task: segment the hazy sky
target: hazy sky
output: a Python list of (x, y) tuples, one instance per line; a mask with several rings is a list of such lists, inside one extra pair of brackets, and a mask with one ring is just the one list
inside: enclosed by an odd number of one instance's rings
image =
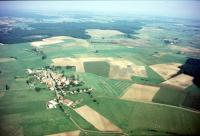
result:
[(130, 13), (136, 14), (157, 15), (174, 17), (189, 18), (193, 18), (200, 19), (199, 15), (200, 11), (200, 1), (184, 0), (178, 0), (174, 1), (170, 0), (171, 1), (165, 0), (161, 1), (155, 0), (157, 1), (146, 0), (138, 1), (140, 0), (128, 1), (121, 1), (117, 0), (119, 1), (41, 1), (43, 2), (35, 1), (26, 1), (28, 2), (20, 1), (8, 1), (0, 2), (0, 8), (3, 9), (8, 9), (25, 10), (29, 11), (34, 10), (43, 10), (52, 12), (61, 10), (70, 11), (81, 11), (94, 12), (107, 14), (105, 13), (111, 13), (115, 14), (120, 13), (126, 14), (127, 13), (132, 14)]

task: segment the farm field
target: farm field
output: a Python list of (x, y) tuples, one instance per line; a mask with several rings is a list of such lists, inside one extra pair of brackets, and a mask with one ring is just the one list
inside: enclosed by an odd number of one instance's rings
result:
[(103, 61), (99, 61), (95, 62), (84, 62), (84, 66), (85, 72), (96, 74), (96, 75), (108, 77), (109, 73), (109, 66), (110, 68), (109, 64)]
[(70, 16), (57, 16), (35, 15), (37, 19), (31, 18), (26, 18), (11, 17), (5, 18), (0, 16), (1, 25), (0, 29), (0, 136), (42, 136), (46, 135), (53, 136), (116, 136), (157, 135), (169, 136), (178, 135), (200, 135), (200, 93), (198, 73), (199, 50), (199, 27), (197, 22), (197, 24), (173, 18), (168, 19), (139, 17), (131, 19), (131, 17), (118, 17), (118, 15), (112, 17), (97, 15), (89, 17), (82, 13), (76, 15), (65, 12)]

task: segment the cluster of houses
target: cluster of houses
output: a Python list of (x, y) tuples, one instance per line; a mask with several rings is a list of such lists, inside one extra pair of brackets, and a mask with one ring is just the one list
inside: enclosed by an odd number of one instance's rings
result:
[(54, 99), (47, 102), (46, 105), (47, 109), (50, 109), (57, 108), (57, 106), (59, 103), (69, 107), (75, 108), (74, 107), (81, 102), (81, 100), (72, 101), (68, 99), (63, 98), (65, 97), (59, 96), (59, 99)]
[(93, 91), (93, 89), (84, 86), (84, 82), (79, 80), (74, 77), (76, 76), (71, 76), (67, 77), (62, 74), (54, 72), (53, 71), (49, 69), (45, 69), (37, 70), (27, 69), (28, 73), (33, 76), (38, 80), (40, 81), (40, 83), (46, 84), (49, 89), (53, 91), (56, 90), (63, 96), (67, 94), (65, 93), (76, 94), (81, 93), (85, 93)]
[[(71, 76), (66, 76), (63, 74), (58, 73), (53, 71), (50, 69), (38, 69), (40, 70), (27, 69), (28, 74), (41, 83), (46, 85), (51, 91), (55, 91), (57, 98), (54, 100), (49, 101), (47, 104), (47, 108), (56, 108), (56, 105), (60, 103), (65, 105), (68, 106), (74, 107), (77, 103), (78, 102), (74, 102), (67, 99), (64, 99), (64, 96), (68, 93), (74, 95), (72, 94), (85, 93), (89, 93), (94, 90), (92, 88), (84, 87), (84, 82), (80, 81), (73, 75)], [(34, 83), (30, 83), (29, 81), (29, 85), (33, 87), (34, 87)]]
[(179, 43), (180, 42), (178, 38), (173, 38), (171, 39), (163, 39), (163, 40), (165, 44), (169, 44), (173, 45)]

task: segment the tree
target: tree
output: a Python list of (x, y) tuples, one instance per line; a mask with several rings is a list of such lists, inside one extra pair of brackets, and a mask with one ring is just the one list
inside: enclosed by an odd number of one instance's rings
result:
[(35, 87), (35, 91), (38, 92), (42, 91), (41, 90), (41, 88), (37, 87)]
[(43, 54), (42, 59), (43, 60), (47, 58), (47, 55), (45, 54)]
[(28, 85), (30, 83), (28, 79), (26, 82)]
[(6, 83), (5, 89), (6, 87), (6, 90), (9, 90), (10, 88)]

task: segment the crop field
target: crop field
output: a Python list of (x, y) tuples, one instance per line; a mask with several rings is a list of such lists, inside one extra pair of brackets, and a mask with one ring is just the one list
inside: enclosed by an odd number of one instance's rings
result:
[(77, 130), (73, 131), (67, 132), (52, 134), (47, 136), (79, 136), (81, 131)]
[(81, 107), (75, 109), (75, 111), (79, 114), (86, 120), (92, 124), (96, 128), (101, 131), (121, 131), (121, 129), (116, 126), (111, 122), (107, 119), (91, 108), (89, 106), (85, 105)]
[(110, 65), (106, 62), (102, 61), (98, 61), (94, 62), (94, 61), (92, 62), (84, 62), (84, 66), (85, 72), (91, 73), (101, 76), (108, 77), (109, 73)]
[(181, 106), (187, 94), (188, 93), (182, 90), (177, 90), (176, 88), (170, 87), (161, 87), (161, 89), (157, 92), (153, 98), (153, 102), (161, 103), (166, 104), (178, 106)]
[[(97, 105), (93, 103), (88, 103), (88, 105), (107, 118), (127, 132), (131, 133), (132, 134), (137, 133), (136, 134), (142, 131), (147, 135), (151, 133), (151, 131), (172, 134), (172, 135), (181, 134), (198, 134), (200, 129), (199, 126), (200, 126), (199, 121), (199, 112), (188, 111), (183, 109), (181, 109), (174, 107), (160, 105), (144, 103), (134, 102), (130, 102), (122, 100), (105, 98), (99, 98), (98, 97), (99, 105)], [(189, 124), (188, 123), (188, 122), (193, 122)]]
[(200, 108), (199, 98), (197, 97), (199, 97), (199, 93), (197, 92), (199, 92), (199, 88), (197, 86), (193, 85), (185, 89), (185, 90), (187, 93), (185, 98), (182, 104), (183, 107), (191, 108), (192, 109), (199, 110)]
[(129, 81), (123, 81), (111, 80), (107, 78), (101, 77), (97, 77), (96, 75), (90, 74), (83, 74), (79, 77), (81, 78), (89, 85), (95, 88), (97, 90), (93, 93), (96, 93), (101, 96), (101, 95), (105, 96), (103, 95), (114, 96), (119, 96), (123, 91), (124, 90), (129, 86), (131, 85), (131, 82)]
[(132, 86), (128, 88), (121, 98), (121, 99), (130, 100), (130, 101), (132, 100), (145, 101), (149, 101), (151, 102), (156, 93), (159, 91), (160, 87), (152, 86), (145, 85), (139, 84), (133, 84)]
[(164, 80), (162, 77), (148, 66), (146, 66), (147, 75), (146, 79), (145, 77), (132, 76), (132, 80), (137, 83), (152, 84), (157, 84), (163, 82)]

